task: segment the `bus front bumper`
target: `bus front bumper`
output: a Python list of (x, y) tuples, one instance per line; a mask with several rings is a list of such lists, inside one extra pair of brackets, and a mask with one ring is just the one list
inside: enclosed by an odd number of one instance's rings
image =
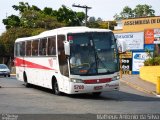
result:
[(101, 92), (108, 91), (119, 90), (119, 80), (115, 80), (115, 81), (108, 82), (106, 83), (92, 84), (77, 83), (70, 82), (70, 87), (71, 89), (69, 90), (69, 94), (75, 94), (86, 93)]

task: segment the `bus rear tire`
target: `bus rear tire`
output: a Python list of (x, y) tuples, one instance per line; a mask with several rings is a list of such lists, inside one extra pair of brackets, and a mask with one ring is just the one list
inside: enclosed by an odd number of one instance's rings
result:
[(30, 84), (28, 83), (26, 74), (25, 72), (23, 76), (24, 82), (24, 86), (28, 88), (30, 87)]
[(61, 91), (60, 93), (58, 83), (56, 79), (53, 79), (52, 82), (52, 89), (54, 94), (57, 95), (61, 95)]

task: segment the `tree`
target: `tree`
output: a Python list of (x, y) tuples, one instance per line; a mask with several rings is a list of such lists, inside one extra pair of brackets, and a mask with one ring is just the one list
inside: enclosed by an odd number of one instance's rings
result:
[(45, 12), (33, 11), (34, 10), (30, 11), (26, 10), (28, 11), (24, 11), (22, 14), (21, 20), (21, 24), (23, 28), (46, 28), (44, 29), (48, 30), (60, 27), (67, 25), (66, 24), (62, 22), (58, 22), (56, 18), (56, 17), (49, 15), (43, 13)]
[(104, 21), (100, 18), (96, 19), (95, 17), (90, 17), (88, 21), (87, 26), (91, 28), (96, 28), (109, 29), (114, 30), (114, 26), (118, 25), (117, 24), (116, 21)]
[(10, 17), (9, 15), (7, 19), (3, 19), (3, 24), (6, 25), (6, 29), (8, 29), (12, 27), (19, 27), (20, 25), (20, 18), (19, 17), (15, 15), (11, 15)]
[(119, 20), (129, 18), (133, 18), (134, 16), (134, 12), (129, 6), (125, 6), (122, 11), (122, 12), (119, 13), (121, 14), (117, 14), (117, 12), (114, 16), (114, 19), (117, 20)]
[(114, 20), (117, 20), (115, 21), (120, 20), (123, 18), (118, 14), (117, 13), (113, 16)]
[(98, 17), (97, 20), (97, 22), (102, 22), (103, 21), (102, 18)]
[(95, 17), (91, 16), (93, 17), (89, 17), (89, 19), (87, 23), (87, 26), (91, 28), (99, 28), (100, 26)]
[(48, 15), (52, 15), (50, 16), (55, 15), (53, 13), (53, 9), (48, 7), (45, 7), (43, 10), (44, 14)]
[(26, 10), (30, 9), (31, 8), (29, 4), (27, 2), (23, 3), (25, 2), (19, 2), (19, 5), (14, 5), (12, 6), (14, 10), (21, 12), (20, 13), (20, 14), (24, 12)]
[(155, 16), (154, 12), (155, 14), (155, 11), (151, 8), (153, 7), (148, 5), (144, 4), (146, 5), (137, 5), (135, 9), (134, 10), (135, 17), (144, 17), (151, 16)]
[(128, 6), (125, 6), (122, 11), (122, 12), (119, 13), (121, 14), (117, 14), (117, 12), (114, 16), (114, 19), (117, 20), (126, 19), (131, 18), (144, 17), (151, 16), (155, 16), (154, 12), (155, 14), (155, 12), (152, 8), (152, 6), (144, 4), (145, 5), (140, 5), (140, 4), (135, 7), (137, 8), (132, 9)]
[(6, 29), (12, 28), (14, 27), (31, 28), (38, 28), (53, 29), (59, 27), (65, 26), (66, 24), (62, 22), (61, 23), (57, 21), (57, 17), (53, 15), (56, 14), (53, 12), (56, 12), (51, 9), (53, 8), (49, 8), (45, 7), (44, 10), (39, 9), (38, 7), (33, 5), (31, 7), (28, 3), (20, 2), (19, 5), (15, 5), (11, 6), (17, 11), (19, 11), (19, 16), (15, 16), (15, 15), (10, 16), (3, 20), (4, 25), (6, 25)]
[(123, 10), (120, 14), (122, 18), (130, 18), (134, 17), (134, 13), (132, 9), (128, 6), (125, 6), (123, 9)]
[(66, 6), (62, 5), (62, 7), (58, 9), (56, 16), (58, 21), (66, 23), (67, 26), (80, 26), (81, 25), (83, 20), (84, 20), (85, 16), (86, 15), (82, 12), (75, 12), (70, 9), (69, 10)]
[(83, 21), (84, 21), (85, 15), (83, 12), (75, 12), (63, 5), (62, 6), (62, 7), (57, 10), (53, 10), (52, 8), (46, 7), (42, 10), (38, 8), (39, 7), (32, 5), (31, 7), (28, 3), (20, 2), (19, 1), (19, 5), (14, 5), (12, 6), (14, 10), (19, 11), (19, 16), (10, 16), (5, 19), (3, 19), (3, 23), (5, 24), (7, 29), (12, 28), (10, 27), (15, 27), (32, 28), (37, 28), (53, 29), (58, 27), (67, 26), (80, 26)]
[(95, 22), (96, 21), (95, 17), (89, 17), (88, 23), (89, 22)]
[(4, 33), (0, 36), (0, 47), (1, 49), (0, 56), (5, 56), (9, 58), (10, 57), (14, 58), (13, 57), (14, 45), (15, 40), (18, 38), (24, 37), (28, 37), (34, 35), (36, 35), (44, 31), (45, 31), (45, 29), (37, 28), (38, 29), (26, 28), (11, 28), (9, 29)]

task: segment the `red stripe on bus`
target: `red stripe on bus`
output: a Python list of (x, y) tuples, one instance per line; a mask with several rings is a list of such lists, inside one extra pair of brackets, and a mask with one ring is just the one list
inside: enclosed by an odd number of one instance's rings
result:
[[(16, 58), (15, 61), (15, 66), (22, 67), (33, 68), (42, 69), (51, 70), (55, 70), (48, 67), (41, 65), (31, 62), (18, 58)], [(43, 63), (42, 62), (42, 64), (43, 64)]]
[(85, 85), (86, 84), (93, 84), (102, 83), (111, 82), (112, 78), (105, 78), (103, 79), (98, 79), (84, 80)]

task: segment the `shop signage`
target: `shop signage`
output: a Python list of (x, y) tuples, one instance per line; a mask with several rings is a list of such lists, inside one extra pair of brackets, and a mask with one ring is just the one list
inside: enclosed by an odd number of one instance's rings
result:
[(122, 73), (125, 74), (131, 74), (132, 68), (132, 58), (122, 58), (122, 62), (121, 60), (122, 64)]
[(146, 29), (144, 32), (145, 40), (145, 44), (160, 44), (160, 29)]
[(125, 39), (127, 46), (127, 50), (135, 50), (144, 49), (144, 32), (137, 32), (135, 33), (125, 33), (115, 34), (115, 37), (118, 39)]
[(123, 58), (132, 58), (132, 52), (127, 52), (123, 54), (120, 54), (120, 57)]
[(132, 61), (133, 61), (132, 65), (132, 69), (133, 73), (135, 72), (136, 73), (137, 72), (138, 73), (141, 67), (144, 66), (144, 61), (149, 58), (150, 58), (149, 54), (146, 52), (133, 52), (133, 54)]
[(147, 51), (154, 51), (155, 47), (155, 45), (153, 44), (145, 44), (144, 46), (144, 50)]
[(160, 44), (160, 29), (154, 29), (154, 44)]
[(145, 37), (145, 44), (153, 44), (154, 40), (154, 29), (147, 29), (144, 31)]
[(149, 24), (155, 24), (160, 23), (160, 18), (154, 18), (152, 19), (145, 19), (133, 20), (135, 19), (131, 20), (128, 20), (124, 22), (124, 26), (135, 25)]

